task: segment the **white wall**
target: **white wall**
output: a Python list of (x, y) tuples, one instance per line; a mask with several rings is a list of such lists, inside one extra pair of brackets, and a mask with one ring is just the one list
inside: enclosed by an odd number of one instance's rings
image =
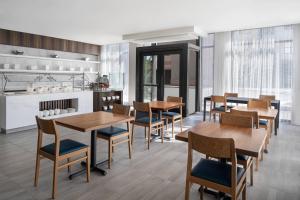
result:
[(128, 98), (128, 103), (133, 104), (131, 103), (135, 100), (136, 92), (136, 49), (137, 45), (133, 43), (129, 43), (129, 75)]

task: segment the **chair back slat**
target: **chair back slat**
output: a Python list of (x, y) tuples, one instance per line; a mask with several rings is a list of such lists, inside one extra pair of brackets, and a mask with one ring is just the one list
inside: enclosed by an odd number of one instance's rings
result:
[(260, 94), (259, 99), (264, 100), (266, 100), (271, 101), (276, 99), (276, 96), (274, 95), (261, 95)]
[(253, 120), (251, 116), (247, 116), (237, 115), (230, 113), (222, 113), (220, 123), (224, 125), (229, 125), (242, 127), (249, 128), (253, 128)]
[(215, 103), (222, 103), (226, 104), (226, 100), (225, 96), (212, 95), (211, 97), (211, 101)]
[(114, 104), (113, 106), (112, 113), (117, 114), (128, 115), (129, 117), (130, 113), (130, 106), (126, 106), (121, 104)]
[(263, 100), (251, 99), (248, 102), (248, 108), (259, 109), (268, 109), (270, 106), (270, 101)]
[(233, 93), (225, 92), (224, 95), (226, 97), (238, 97), (238, 93)]
[(57, 134), (56, 125), (54, 120), (50, 120), (42, 119), (36, 116), (36, 120), (39, 131), (40, 130), (44, 133), (46, 134), (55, 135)]
[(189, 145), (191, 145), (191, 148), (210, 157), (221, 158), (231, 159), (235, 154), (235, 149), (234, 140), (231, 138), (215, 138), (203, 136), (192, 132), (189, 132), (188, 137)]
[(148, 103), (138, 102), (134, 101), (133, 103), (134, 107), (135, 110), (141, 112), (149, 112), (151, 111), (150, 104)]
[(253, 127), (259, 128), (259, 121), (258, 112), (256, 111), (245, 111), (233, 109), (231, 109), (230, 112), (231, 114), (241, 116), (251, 117), (253, 121)]
[(167, 102), (173, 102), (182, 103), (182, 97), (170, 96), (167, 97)]

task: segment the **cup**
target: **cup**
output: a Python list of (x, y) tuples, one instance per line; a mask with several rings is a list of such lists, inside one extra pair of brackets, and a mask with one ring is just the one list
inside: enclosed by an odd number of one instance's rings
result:
[(60, 109), (55, 109), (54, 112), (55, 115), (59, 115), (61, 111)]
[(105, 111), (109, 108), (107, 106), (103, 106), (103, 110)]
[(44, 112), (43, 111), (39, 111), (38, 115), (39, 117), (43, 117), (44, 116)]
[(113, 109), (113, 105), (109, 105), (109, 109), (112, 110)]
[(44, 110), (43, 113), (43, 117), (45, 117), (49, 116), (50, 113), (49, 110)]
[(106, 101), (106, 97), (102, 97), (102, 100), (105, 101)]
[(67, 108), (68, 113), (74, 113), (76, 111), (75, 108)]
[(120, 98), (120, 96), (116, 96), (116, 100), (119, 100)]
[(49, 109), (49, 115), (52, 116), (55, 114), (55, 111), (51, 109), (50, 111)]
[(115, 100), (117, 98), (114, 96), (112, 96), (112, 100)]
[(107, 100), (110, 101), (111, 99), (111, 97), (107, 97)]
[(60, 114), (65, 114), (69, 112), (65, 109), (62, 109), (60, 112)]

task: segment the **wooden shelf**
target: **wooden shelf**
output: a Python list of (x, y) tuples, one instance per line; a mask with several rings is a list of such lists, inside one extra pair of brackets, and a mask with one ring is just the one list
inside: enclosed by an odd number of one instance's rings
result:
[(50, 71), (44, 70), (23, 70), (7, 69), (0, 69), (0, 73), (17, 73), (34, 74), (68, 74), (66, 75), (73, 74), (96, 74), (99, 72), (95, 72), (79, 71), (52, 71), (48, 70)]
[(20, 58), (37, 59), (44, 60), (59, 61), (74, 62), (89, 63), (96, 64), (100, 64), (100, 62), (98, 61), (88, 61), (80, 60), (70, 59), (58, 58), (44, 57), (34, 56), (22, 55), (6, 54), (0, 54), (0, 56), (5, 57), (11, 57)]

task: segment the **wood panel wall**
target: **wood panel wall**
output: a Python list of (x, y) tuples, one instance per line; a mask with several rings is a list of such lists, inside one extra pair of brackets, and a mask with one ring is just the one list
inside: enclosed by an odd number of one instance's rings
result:
[(0, 44), (1, 44), (26, 47), (42, 49), (51, 50), (63, 51), (68, 52), (79, 53), (93, 55), (100, 55), (100, 45), (98, 45), (68, 40), (44, 36), (21, 32), (14, 31), (2, 29), (0, 29)]

